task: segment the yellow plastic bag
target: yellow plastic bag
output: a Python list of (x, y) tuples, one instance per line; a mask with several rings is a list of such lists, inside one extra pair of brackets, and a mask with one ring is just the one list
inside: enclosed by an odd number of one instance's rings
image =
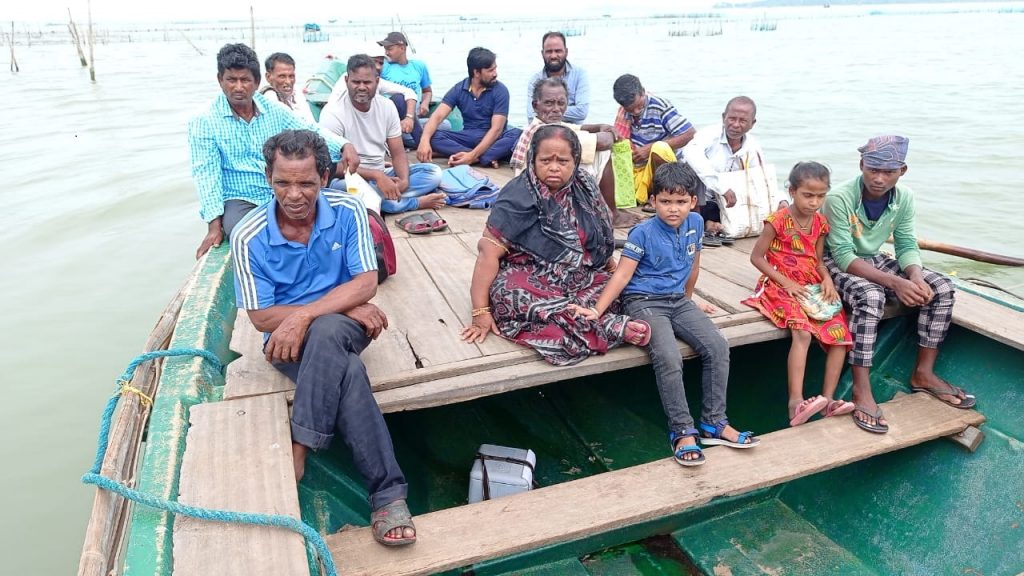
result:
[(613, 143), (611, 150), (611, 159), (614, 178), (616, 208), (628, 208), (637, 206), (635, 188), (634, 184), (632, 151), (631, 142), (627, 138)]

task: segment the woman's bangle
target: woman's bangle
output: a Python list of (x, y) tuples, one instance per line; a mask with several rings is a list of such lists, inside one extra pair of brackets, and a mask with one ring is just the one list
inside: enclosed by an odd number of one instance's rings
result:
[(491, 308), (488, 306), (482, 307), (473, 309), (471, 313), (472, 317), (476, 317), (481, 316), (486, 314), (490, 314)]
[(601, 316), (601, 314), (596, 307), (597, 306), (592, 306), (588, 309), (592, 311), (599, 317)]

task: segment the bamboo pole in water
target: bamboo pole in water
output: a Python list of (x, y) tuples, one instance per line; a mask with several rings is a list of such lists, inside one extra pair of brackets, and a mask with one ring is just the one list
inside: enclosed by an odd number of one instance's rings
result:
[(89, 61), (89, 68), (91, 81), (95, 82), (94, 51), (94, 43), (92, 22), (91, 13), (91, 0), (87, 0), (88, 20), (88, 32)]
[(68, 8), (69, 23), (68, 28), (71, 35), (80, 60), (81, 66), (85, 67), (89, 66), (87, 60), (82, 48), (81, 43), (80, 35), (71, 14), (70, 8)]
[(254, 10), (252, 5), (250, 5), (250, 36), (251, 40), (250, 47), (254, 50), (256, 49), (255, 38), (255, 31)]
[(15, 54), (14, 49), (14, 20), (11, 23), (11, 32), (9, 37), (10, 55), (10, 71), (16, 73), (20, 71), (20, 68), (17, 63)]
[[(129, 510), (128, 502), (113, 493), (97, 488), (80, 559), (78, 576), (106, 576), (112, 572), (117, 573), (116, 566), (122, 543)], [(148, 421), (149, 411), (141, 403), (139, 394), (127, 394), (119, 399), (117, 413), (112, 425), (106, 454), (101, 469), (102, 475), (118, 482), (132, 481), (141, 445), (141, 437)], [(205, 256), (196, 263), (183, 286), (165, 308), (143, 347), (146, 352), (165, 348), (169, 342), (184, 300), (194, 283), (207, 258)], [(162, 364), (151, 361), (140, 365), (129, 384), (154, 399)]]
[(185, 40), (200, 56), (204, 56), (204, 52), (190, 40), (183, 30), (179, 30), (179, 32)]

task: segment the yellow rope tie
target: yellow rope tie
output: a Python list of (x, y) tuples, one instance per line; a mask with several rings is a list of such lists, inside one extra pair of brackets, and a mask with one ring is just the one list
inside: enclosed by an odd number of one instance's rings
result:
[(138, 396), (142, 405), (148, 408), (152, 406), (153, 402), (152, 398), (137, 388), (132, 386), (127, 381), (122, 381), (120, 389), (118, 394), (121, 395), (128, 393), (134, 394)]

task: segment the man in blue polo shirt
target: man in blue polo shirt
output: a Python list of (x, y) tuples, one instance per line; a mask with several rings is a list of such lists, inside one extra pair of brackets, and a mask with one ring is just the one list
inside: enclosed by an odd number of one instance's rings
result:
[(263, 148), (267, 178), (275, 194), (269, 202), (249, 213), (235, 228), (231, 240), (237, 306), (247, 312), (254, 326), (265, 333), (266, 359), (296, 383), (291, 422), (292, 446), (296, 480), (302, 479), (307, 451), (327, 448), (337, 430), (352, 451), (353, 459), (368, 488), (373, 536), (384, 545), (409, 544), (417, 538), (405, 500), (408, 486), (395, 458), (387, 426), (371, 392), (368, 377), (359, 353), (387, 327), (387, 317), (369, 301), (377, 291), (377, 263), (364, 205), (346, 192), (325, 190), (330, 169), (330, 157), (325, 141), (310, 130), (288, 130), (268, 139)]
[[(191, 119), (188, 126), (188, 137), (191, 159), (191, 172), (199, 198), (200, 215), (208, 226), (208, 230), (196, 253), (197, 260), (212, 247), (219, 246), (245, 214), (257, 206), (266, 203), (272, 196), (271, 187), (267, 184), (261, 148), (266, 139), (286, 129), (310, 128), (319, 131), (318, 127), (298, 118), (288, 110), (256, 92), (260, 82), (260, 63), (254, 51), (244, 44), (226, 44), (217, 54), (217, 78), (222, 91), (208, 109)], [(357, 169), (359, 161), (355, 148), (342, 137), (327, 133), (321, 133), (327, 140), (332, 159), (336, 161), (343, 158), (350, 172)]]
[[(467, 60), (468, 77), (451, 88), (434, 111), (426, 125), (417, 152), (419, 162), (428, 162), (433, 156), (448, 157), (449, 166), (479, 164), (497, 167), (499, 161), (509, 159), (522, 130), (506, 127), (509, 108), (509, 93), (505, 85), (497, 80), (496, 54), (480, 46), (470, 50)], [(460, 110), (464, 125), (462, 131), (438, 131), (439, 126), (454, 107)]]

